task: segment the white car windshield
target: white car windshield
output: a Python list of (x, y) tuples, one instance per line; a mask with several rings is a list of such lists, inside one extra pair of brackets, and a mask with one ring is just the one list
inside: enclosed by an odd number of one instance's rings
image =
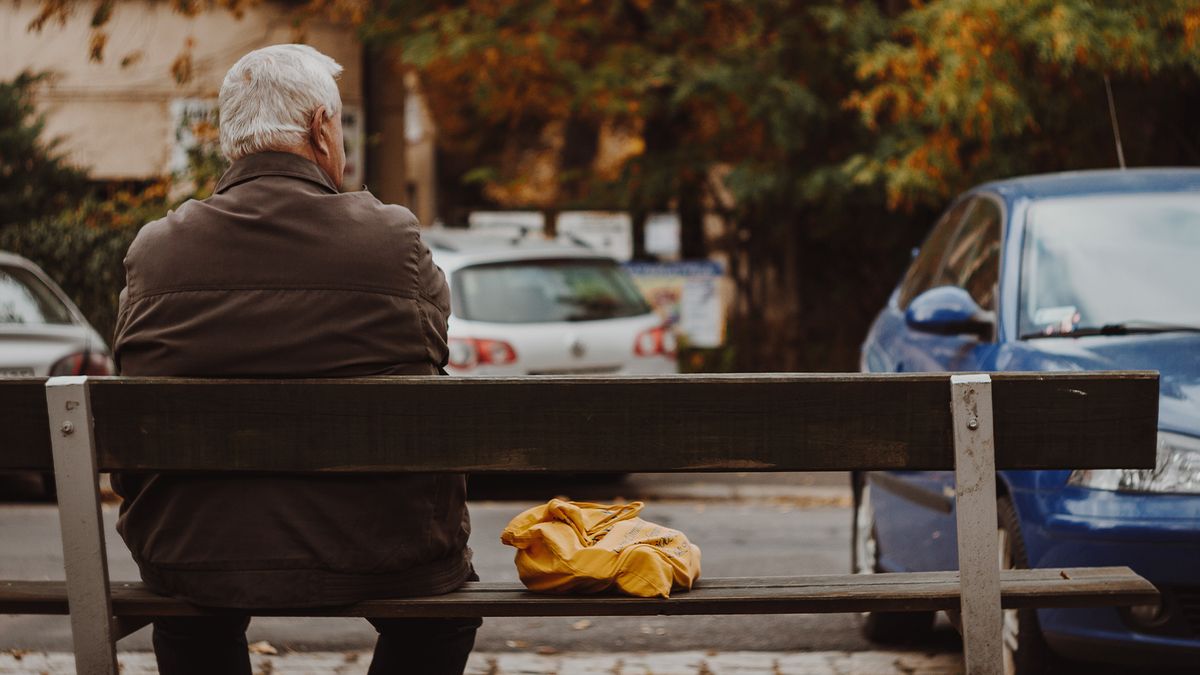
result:
[(453, 279), (455, 314), (466, 320), (502, 323), (527, 323), (598, 320), (641, 315), (647, 313), (650, 309), (626, 272), (614, 261), (587, 259), (565, 259), (561, 260), (527, 260), (469, 266), (456, 271)]
[(1055, 199), (1036, 202), (1029, 211), (1022, 268), (1020, 332), (1024, 337), (1184, 330), (1200, 328), (1200, 194), (1139, 194)]
[(0, 325), (29, 324), (72, 324), (72, 318), (69, 310), (42, 281), (26, 269), (13, 266), (0, 266)]

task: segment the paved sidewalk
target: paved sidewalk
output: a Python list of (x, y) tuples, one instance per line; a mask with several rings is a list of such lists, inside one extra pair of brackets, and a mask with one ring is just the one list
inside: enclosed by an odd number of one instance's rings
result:
[[(810, 652), (806, 653), (685, 651), (666, 653), (575, 654), (473, 653), (466, 675), (830, 675), (958, 675), (963, 673), (960, 654), (927, 655), (916, 652)], [(252, 657), (256, 675), (366, 675), (370, 654), (366, 652), (314, 652), (310, 653), (256, 654)], [(0, 675), (71, 675), (75, 673), (72, 655), (68, 653), (0, 652)], [(149, 675), (157, 672), (152, 654), (137, 652), (119, 654), (122, 675)]]

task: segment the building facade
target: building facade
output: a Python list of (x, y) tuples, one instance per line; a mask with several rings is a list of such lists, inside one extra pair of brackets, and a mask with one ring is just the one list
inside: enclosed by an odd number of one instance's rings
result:
[[(102, 61), (91, 58), (93, 4), (76, 3), (64, 22), (52, 17), (40, 31), (29, 29), (44, 4), (37, 0), (0, 0), (0, 80), (9, 80), (23, 71), (51, 73), (51, 79), (38, 91), (38, 102), (46, 120), (45, 137), (62, 139), (60, 147), (72, 163), (85, 169), (96, 181), (148, 181), (186, 168), (186, 151), (193, 142), (191, 123), (214, 114), (217, 94), (226, 70), (242, 55), (258, 47), (301, 40), (336, 59), (345, 69), (340, 81), (348, 160), (344, 186), (350, 191), (366, 184), (384, 200), (411, 206), (425, 224), (434, 221), (433, 199), (420, 188), (432, 189), (432, 164), (409, 171), (405, 124), (405, 83), (393, 60), (380, 58), (376, 63), (365, 64), (366, 52), (352, 27), (309, 20), (298, 37), (293, 4), (264, 2), (248, 6), (239, 18), (224, 10), (210, 10), (188, 18), (171, 9), (171, 3), (136, 0), (118, 0), (104, 29), (107, 37)], [(176, 75), (186, 70), (188, 77), (182, 82)], [(410, 180), (410, 176), (427, 176), (425, 180)]]

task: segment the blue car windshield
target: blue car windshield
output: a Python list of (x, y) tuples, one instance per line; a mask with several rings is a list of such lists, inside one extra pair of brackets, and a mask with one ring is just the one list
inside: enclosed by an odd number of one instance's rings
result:
[(1165, 193), (1049, 199), (1037, 202), (1029, 210), (1023, 254), (1019, 334), (1026, 337), (1200, 329), (1200, 194)]

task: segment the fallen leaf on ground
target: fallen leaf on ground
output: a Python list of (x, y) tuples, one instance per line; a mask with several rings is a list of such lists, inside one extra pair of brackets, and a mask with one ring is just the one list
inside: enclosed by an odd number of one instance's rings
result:
[(590, 627), (592, 622), (586, 619), (582, 619), (572, 624), (572, 628), (575, 630), (584, 630)]
[(539, 655), (550, 655), (557, 654), (559, 650), (553, 647), (549, 646), (539, 646), (536, 651)]
[(520, 640), (508, 640), (504, 643), (507, 647), (517, 649), (522, 649), (528, 647), (528, 642)]
[(259, 641), (249, 645), (249, 649), (250, 653), (264, 655), (278, 655), (278, 650), (267, 641)]

